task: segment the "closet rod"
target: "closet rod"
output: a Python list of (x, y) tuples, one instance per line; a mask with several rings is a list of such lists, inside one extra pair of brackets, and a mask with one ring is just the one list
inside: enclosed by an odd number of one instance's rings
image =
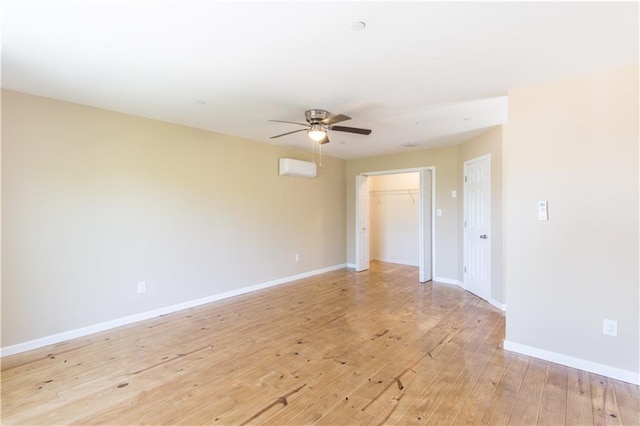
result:
[(419, 195), (419, 189), (409, 188), (411, 189), (406, 189), (384, 190), (374, 190), (370, 191), (370, 194), (375, 196), (379, 204), (380, 202), (379, 195), (409, 195), (411, 198), (413, 203), (415, 204), (415, 200), (414, 195)]

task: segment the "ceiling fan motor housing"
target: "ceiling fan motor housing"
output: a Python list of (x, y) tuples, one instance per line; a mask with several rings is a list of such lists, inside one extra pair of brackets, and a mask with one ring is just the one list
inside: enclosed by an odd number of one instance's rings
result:
[(305, 113), (306, 120), (311, 124), (319, 123), (323, 120), (324, 120), (330, 116), (330, 113), (327, 111), (319, 109), (310, 109), (312, 110), (307, 110)]

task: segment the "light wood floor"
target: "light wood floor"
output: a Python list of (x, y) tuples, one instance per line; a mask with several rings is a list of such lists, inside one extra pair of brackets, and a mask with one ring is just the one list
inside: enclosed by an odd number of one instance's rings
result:
[(504, 351), (504, 315), (485, 302), (453, 285), (417, 283), (417, 268), (373, 262), (369, 272), (338, 271), (195, 308), (31, 352), (2, 359), (2, 424), (244, 424), (293, 425), (400, 424), (467, 425), (492, 424), (611, 424), (640, 425), (640, 394), (637, 386)]

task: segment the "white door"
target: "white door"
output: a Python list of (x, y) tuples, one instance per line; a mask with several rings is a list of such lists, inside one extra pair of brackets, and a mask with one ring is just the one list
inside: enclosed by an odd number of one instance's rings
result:
[(491, 246), (490, 217), (491, 209), (490, 202), (491, 198), (490, 191), (490, 156), (484, 156), (464, 163), (464, 253), (464, 260), (463, 271), (465, 288), (471, 292), (487, 300), (491, 297)]
[(356, 271), (363, 271), (369, 269), (369, 190), (368, 177), (363, 175), (356, 175), (356, 192), (357, 196), (356, 215)]
[(431, 170), (420, 170), (420, 187), (419, 232), (420, 236), (419, 247), (419, 282), (426, 282), (432, 280), (432, 177)]

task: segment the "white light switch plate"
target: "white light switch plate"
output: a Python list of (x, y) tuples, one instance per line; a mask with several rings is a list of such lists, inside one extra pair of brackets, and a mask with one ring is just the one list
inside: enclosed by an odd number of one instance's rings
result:
[(538, 204), (538, 220), (540, 220), (544, 221), (548, 220), (548, 206), (547, 201), (539, 201)]

